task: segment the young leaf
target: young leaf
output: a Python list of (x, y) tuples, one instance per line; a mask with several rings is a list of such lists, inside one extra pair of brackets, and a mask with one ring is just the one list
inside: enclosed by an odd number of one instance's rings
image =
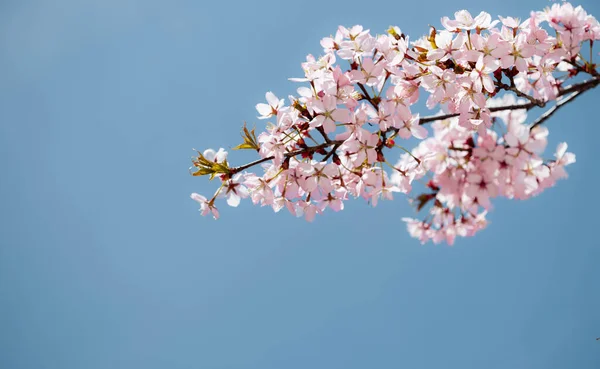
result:
[(260, 148), (257, 142), (257, 139), (255, 133), (255, 128), (254, 128), (250, 131), (246, 128), (246, 123), (244, 123), (243, 130), (242, 134), (241, 134), (244, 141), (242, 144), (238, 145), (233, 148), (235, 150), (248, 149), (252, 149), (258, 151), (259, 151)]

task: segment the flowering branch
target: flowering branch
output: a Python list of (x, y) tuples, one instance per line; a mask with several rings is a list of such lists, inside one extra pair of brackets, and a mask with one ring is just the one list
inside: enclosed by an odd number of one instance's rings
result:
[(574, 92), (567, 97), (561, 100), (554, 106), (543, 114), (531, 125), (530, 130), (544, 123), (548, 119), (560, 108), (568, 103), (572, 101), (578, 96), (584, 92), (584, 90)]
[[(565, 167), (575, 162), (575, 155), (567, 151), (567, 143), (558, 144), (553, 161), (541, 159), (547, 143), (548, 129), (543, 125), (558, 109), (600, 84), (600, 75), (592, 59), (594, 40), (600, 39), (600, 23), (580, 7), (562, 3), (532, 14), (523, 23), (512, 17), (494, 19), (484, 11), (475, 17), (465, 10), (457, 11), (453, 20), (443, 16), (441, 30), (431, 27), (428, 34), (412, 42), (398, 27), (390, 27), (385, 34), (375, 36), (360, 26), (339, 27), (335, 35), (321, 40), (324, 54), (317, 58), (309, 54), (302, 66), (304, 77), (290, 80), (309, 83), (299, 88), (297, 96), (289, 96), (289, 105), (270, 91), (266, 95), (266, 102), (255, 105), (261, 119), (274, 119), (259, 135), (243, 126), (242, 142), (233, 149), (254, 151), (261, 157), (249, 163), (233, 167), (228, 164), (226, 151), (205, 150), (192, 159), (192, 175), (219, 179), (221, 183), (211, 200), (195, 193), (191, 197), (199, 203), (203, 215), (220, 216), (214, 201), (224, 196), (230, 206), (237, 206), (242, 198), (250, 197), (254, 204), (272, 207), (274, 211), (287, 210), (310, 221), (327, 209), (339, 212), (350, 197), (361, 197), (376, 206), (379, 200), (393, 199), (393, 193), (417, 192), (409, 199), (417, 211), (427, 212), (422, 219), (403, 218), (411, 235), (421, 241), (453, 243), (456, 236), (470, 236), (486, 227), (486, 216), (494, 197), (526, 199), (539, 194), (567, 175)], [(410, 111), (424, 93), (428, 109), (440, 108), (444, 114), (423, 117)], [(556, 104), (527, 126), (527, 112), (536, 107), (544, 107), (556, 99)], [(421, 140), (413, 150), (408, 149), (398, 141), (411, 138)], [(399, 161), (391, 165), (389, 158), (395, 149), (401, 149)], [(575, 76), (588, 76), (587, 80), (562, 87)], [(580, 50), (589, 43), (591, 57), (585, 61)], [(261, 165), (260, 173), (246, 171)], [(412, 188), (420, 182), (426, 183), (423, 189)]]
[[(329, 140), (329, 141), (316, 146), (308, 147), (294, 151), (283, 154), (285, 158), (291, 158), (299, 155), (311, 153), (321, 150), (333, 145), (334, 147), (342, 144), (342, 141), (333, 141)], [(234, 174), (242, 171), (251, 167), (268, 161), (274, 159), (274, 156), (269, 156), (240, 166), (231, 168), (230, 170), (230, 174)], [(326, 156), (323, 161), (324, 161), (330, 156)], [(330, 152), (333, 153), (333, 150)]]
[(534, 98), (534, 97), (522, 92), (515, 87), (513, 82), (510, 86), (503, 83), (497, 82), (497, 86), (502, 89), (505, 90), (509, 91), (514, 92), (517, 96), (525, 98), (530, 101), (530, 103), (534, 106), (544, 107), (546, 103), (545, 101), (538, 99)]
[[(557, 96), (559, 97), (574, 92), (584, 92), (597, 86), (600, 82), (600, 76), (579, 83), (573, 84), (562, 89), (561, 88)], [(489, 107), (489, 112), (496, 112), (510, 110), (529, 110), (537, 106), (541, 106), (536, 102), (532, 101), (524, 104), (514, 104), (510, 105)], [(419, 125), (437, 121), (458, 117), (461, 113), (455, 113), (453, 114), (447, 114), (430, 116), (419, 118)]]

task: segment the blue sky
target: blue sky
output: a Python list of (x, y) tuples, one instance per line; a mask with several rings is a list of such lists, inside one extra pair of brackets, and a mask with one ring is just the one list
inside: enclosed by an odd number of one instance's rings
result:
[[(597, 116), (598, 91), (591, 91), (557, 113), (548, 123), (551, 149), (564, 140), (578, 156), (568, 179), (531, 201), (496, 201), (489, 228), (473, 238), (458, 240), (455, 246), (424, 245), (408, 237), (400, 218), (415, 214), (401, 196), (374, 209), (360, 201), (351, 201), (342, 213), (328, 213), (311, 223), (244, 203), (236, 210), (222, 206), (222, 219), (201, 218), (189, 193), (213, 193), (216, 184), (188, 175), (192, 148), (229, 147), (237, 143), (242, 122), (261, 125), (253, 106), (270, 90), (283, 97), (298, 87), (286, 78), (301, 76), (300, 64), (307, 53), (320, 53), (319, 40), (341, 25), (361, 24), (379, 34), (393, 23), (414, 39), (458, 9), (524, 17), (551, 3), (544, 1), (479, 2), (470, 0), (415, 2), (306, 1), (301, 4), (283, 1), (230, 2), (103, 0), (24, 1), (8, 0), (0, 4), (0, 222), (0, 367), (12, 369), (197, 368), (345, 368), (509, 368), (514, 369), (599, 368), (600, 362), (600, 290), (597, 187), (600, 127)], [(600, 15), (600, 2), (589, 0), (577, 2), (594, 15)], [(240, 164), (249, 157), (234, 152), (229, 161)]]

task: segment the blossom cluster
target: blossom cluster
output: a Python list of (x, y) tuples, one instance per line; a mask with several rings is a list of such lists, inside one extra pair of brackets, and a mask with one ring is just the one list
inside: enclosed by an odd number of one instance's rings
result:
[[(548, 129), (540, 125), (531, 128), (525, 124), (527, 115), (525, 110), (492, 113), (492, 119), (500, 119), (506, 129), (502, 136), (491, 130), (474, 138), (470, 131), (459, 125), (457, 117), (433, 123), (434, 136), (422, 141), (411, 153), (422, 161), (417, 169), (415, 179), (431, 176), (426, 185), (428, 190), (413, 200), (419, 209), (431, 203), (426, 219), (402, 218), (407, 222), (409, 233), (423, 242), (430, 240), (452, 244), (456, 236), (469, 236), (486, 226), (485, 214), (492, 208), (490, 199), (500, 196), (508, 198), (525, 199), (538, 194), (555, 184), (556, 180), (567, 177), (564, 167), (575, 162), (575, 155), (567, 151), (567, 143), (559, 143), (552, 160), (543, 160), (540, 156), (547, 144)], [(501, 99), (490, 99), (488, 106), (498, 106), (515, 105), (514, 95), (506, 95)], [(413, 158), (405, 154), (401, 157), (399, 165), (409, 163)]]
[[(376, 206), (380, 199), (392, 199), (394, 193), (410, 193), (416, 180), (426, 183), (424, 192), (410, 199), (418, 210), (428, 210), (424, 219), (405, 218), (410, 234), (420, 240), (453, 243), (456, 236), (469, 236), (486, 226), (485, 214), (491, 207), (490, 199), (498, 196), (525, 199), (538, 194), (566, 175), (564, 167), (575, 161), (575, 155), (566, 152), (567, 144), (559, 144), (553, 160), (543, 160), (541, 155), (547, 143), (548, 129), (541, 124), (557, 109), (600, 83), (600, 76), (591, 60), (584, 59), (580, 50), (589, 47), (591, 54), (594, 41), (600, 39), (600, 23), (580, 7), (562, 3), (532, 14), (524, 21), (509, 17), (493, 20), (490, 14), (482, 12), (474, 18), (467, 10), (456, 11), (454, 19), (442, 17), (440, 31), (432, 26), (429, 34), (413, 41), (397, 27), (390, 27), (385, 35), (373, 35), (361, 26), (339, 27), (335, 35), (321, 40), (324, 54), (317, 58), (309, 54), (302, 66), (304, 77), (289, 79), (303, 84), (287, 102), (271, 92), (266, 93), (266, 102), (256, 106), (260, 119), (271, 119), (265, 131), (257, 135), (243, 126), (243, 142), (234, 149), (255, 150), (261, 158), (247, 164), (231, 168), (224, 150), (207, 150), (193, 158), (193, 175), (209, 175), (220, 180), (221, 185), (211, 199), (192, 193), (192, 198), (200, 203), (202, 214), (219, 218), (215, 200), (224, 196), (230, 206), (237, 206), (242, 198), (249, 197), (254, 204), (272, 207), (276, 212), (284, 209), (310, 221), (327, 209), (341, 211), (347, 199), (361, 197)], [(414, 106), (424, 92), (427, 108), (441, 110), (437, 115), (425, 117), (413, 112)], [(556, 101), (554, 106), (531, 124), (526, 124), (528, 111), (536, 107), (543, 108), (551, 101)], [(402, 143), (411, 138), (421, 141), (414, 150), (407, 150)], [(393, 165), (388, 159), (394, 149), (401, 149), (401, 159)], [(588, 77), (584, 82), (565, 84), (581, 75)], [(255, 166), (263, 167), (260, 172), (246, 171)], [(426, 126), (432, 122), (432, 137)]]

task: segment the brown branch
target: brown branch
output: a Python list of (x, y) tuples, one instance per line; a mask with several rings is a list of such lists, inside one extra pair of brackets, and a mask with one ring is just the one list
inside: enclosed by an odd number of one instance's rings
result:
[(529, 95), (522, 92), (515, 87), (511, 77), (511, 85), (503, 84), (505, 83), (496, 82), (496, 85), (500, 88), (509, 91), (514, 92), (517, 96), (525, 98), (531, 102), (532, 103), (540, 107), (544, 107), (546, 104), (546, 102), (542, 100), (537, 99)]
[(332, 148), (329, 153), (327, 153), (325, 157), (321, 160), (323, 162), (328, 160), (335, 152), (341, 145), (340, 143), (336, 144)]
[(586, 91), (595, 87), (600, 83), (600, 78), (595, 78), (582, 83), (576, 85), (572, 85), (568, 87), (561, 91), (563, 96), (564, 95), (572, 91), (572, 94), (565, 98), (557, 102), (557, 104), (540, 116), (530, 127), (530, 130), (542, 124), (554, 114), (558, 109), (572, 101), (580, 95)]
[(323, 127), (321, 126), (317, 127), (316, 126), (316, 130), (321, 134), (324, 139), (326, 143), (330, 142), (330, 138), (328, 136), (325, 132)]
[[(529, 110), (538, 105), (530, 102), (525, 104), (517, 104), (495, 107), (487, 108), (492, 112), (502, 111), (509, 110), (520, 110), (522, 109)], [(429, 116), (420, 118), (418, 124), (420, 125), (436, 121), (443, 120), (459, 116), (461, 113), (449, 113), (451, 114), (446, 114), (434, 116)]]
[(591, 79), (590, 79), (583, 82), (570, 85), (564, 88), (559, 91), (558, 96), (562, 96), (570, 93), (576, 91), (585, 91), (592, 88), (596, 87), (600, 82), (600, 77), (596, 77)]
[(530, 126), (530, 130), (544, 123), (548, 119), (559, 109), (563, 106), (572, 101), (579, 95), (585, 91), (576, 91), (569, 96), (565, 98), (560, 101), (554, 106), (548, 110), (543, 114)]
[[(331, 140), (316, 146), (310, 147), (305, 148), (283, 154), (287, 158), (288, 158), (303, 154), (304, 153), (311, 153), (328, 147), (334, 145), (339, 147), (343, 142), (338, 140)], [(234, 174), (256, 165), (260, 164), (267, 161), (274, 159), (274, 156), (271, 156), (259, 159), (252, 162), (236, 167), (230, 168), (230, 174)]]
[[(583, 92), (593, 88), (600, 84), (600, 77), (596, 77), (585, 81), (570, 85), (562, 89), (558, 92), (557, 97), (563, 96), (573, 92), (579, 91)], [(511, 110), (518, 110), (522, 109), (529, 110), (539, 105), (538, 104), (531, 102), (523, 104), (517, 104), (487, 108), (492, 112)], [(448, 114), (423, 117), (419, 119), (419, 125), (441, 120), (443, 120), (459, 116), (461, 113), (452, 113)]]
[(362, 83), (357, 83), (357, 84), (361, 90), (365, 99), (369, 101), (369, 102), (377, 111), (379, 110), (378, 106), (368, 92)]

